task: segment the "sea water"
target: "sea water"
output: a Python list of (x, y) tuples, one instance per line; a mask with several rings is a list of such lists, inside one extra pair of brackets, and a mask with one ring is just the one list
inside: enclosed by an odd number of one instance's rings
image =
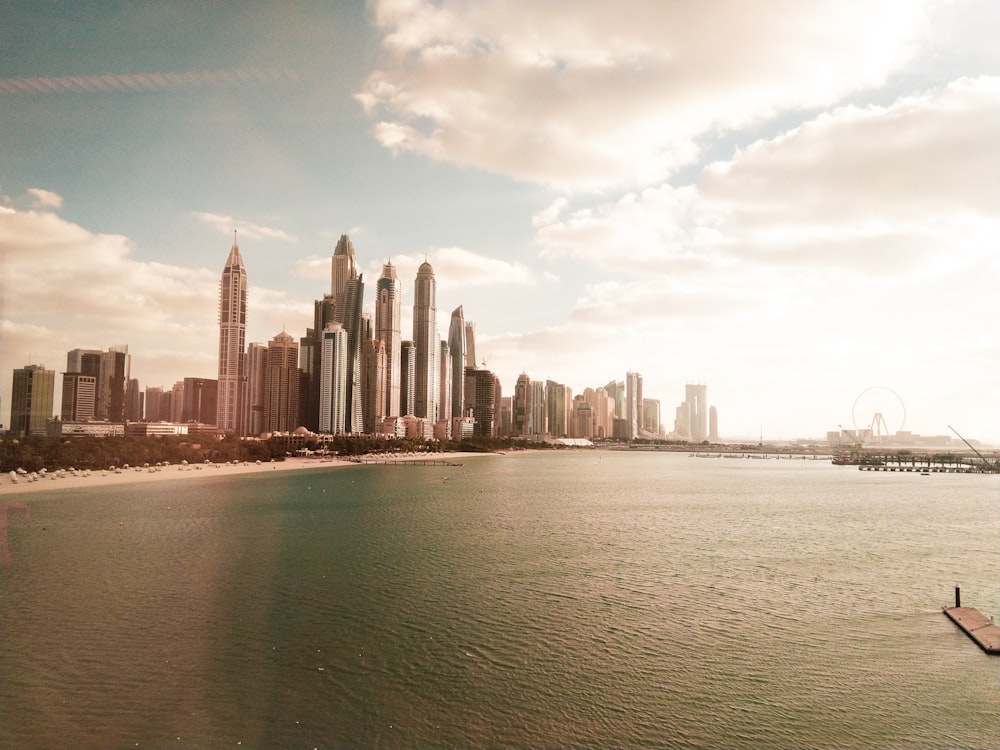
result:
[(960, 584), (965, 604), (1000, 616), (1000, 498), (996, 476), (869, 473), (812, 460), (691, 457), (661, 452), (561, 451), (462, 459), (462, 466), (360, 466), (50, 491), (19, 497), (31, 507), (30, 519), (11, 514), (8, 543), (11, 560), (0, 572), (0, 746), (12, 748), (369, 748), (584, 748), (593, 747), (814, 748), (994, 748), (1000, 743), (999, 659), (985, 655), (940, 612)]

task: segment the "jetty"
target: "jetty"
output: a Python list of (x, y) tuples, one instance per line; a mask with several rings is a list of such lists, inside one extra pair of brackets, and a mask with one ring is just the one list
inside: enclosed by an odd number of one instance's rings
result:
[(971, 639), (985, 652), (992, 655), (1000, 655), (1000, 627), (992, 620), (975, 608), (961, 606), (960, 589), (956, 585), (955, 592), (956, 604), (952, 607), (944, 607), (943, 612)]

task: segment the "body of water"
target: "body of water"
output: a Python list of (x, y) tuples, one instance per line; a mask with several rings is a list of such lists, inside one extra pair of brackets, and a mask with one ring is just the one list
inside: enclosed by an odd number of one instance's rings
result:
[(867, 473), (806, 460), (701, 459), (675, 454), (592, 451), (470, 458), (461, 467), (363, 466), (25, 494), (31, 518), (12, 513), (8, 544), (12, 559), (0, 572), (0, 746), (14, 748), (356, 748), (570, 748), (599, 747), (808, 748), (994, 748), (1000, 743), (999, 659), (985, 655), (940, 612), (961, 584), (964, 604), (1000, 615), (1000, 507), (996, 476)]

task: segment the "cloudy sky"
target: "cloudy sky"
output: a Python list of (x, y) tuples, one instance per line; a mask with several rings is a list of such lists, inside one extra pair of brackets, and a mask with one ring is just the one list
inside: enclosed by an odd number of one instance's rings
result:
[(1000, 5), (990, 0), (701, 0), (694, 2), (619, 0), (386, 0), (382, 2), (0, 2), (0, 253), (0, 419), (8, 425), (12, 370), (32, 362), (63, 372), (67, 350), (128, 344), (141, 386), (168, 386), (186, 376), (216, 377), (218, 280), (236, 229), (250, 284), (248, 340), (265, 342), (283, 329), (300, 337), (311, 320), (312, 301), (330, 290), (330, 255), (342, 232), (354, 241), (372, 309), (374, 283), (386, 258), (398, 266), (408, 306), (417, 265), (427, 258), (436, 271), (439, 330), (459, 304), (476, 326), (479, 356), (511, 392), (518, 373), (565, 383), (576, 393), (637, 370), (669, 425), (686, 383), (706, 383), (724, 437), (806, 437), (870, 422), (880, 410), (890, 425), (910, 430), (1000, 442), (1000, 334), (997, 329), (1000, 219)]

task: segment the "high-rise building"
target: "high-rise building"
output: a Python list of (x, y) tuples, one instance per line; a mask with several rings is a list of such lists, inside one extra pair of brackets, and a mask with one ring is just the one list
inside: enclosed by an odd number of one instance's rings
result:
[(347, 405), (348, 369), (349, 364), (348, 351), (348, 333), (339, 322), (331, 322), (322, 333), (320, 380), (319, 432), (331, 434), (343, 434), (345, 430)]
[(149, 422), (170, 421), (171, 418), (168, 410), (164, 410), (164, 392), (162, 387), (157, 387), (147, 386), (145, 390), (145, 402), (144, 419)]
[(348, 282), (357, 277), (356, 262), (356, 253), (350, 238), (345, 234), (340, 237), (333, 253), (332, 260), (331, 294), (335, 300), (346, 290)]
[(594, 435), (594, 416), (592, 408), (583, 395), (578, 395), (574, 397), (572, 404), (572, 415), (570, 421), (569, 437), (573, 438), (591, 439)]
[(167, 419), (176, 423), (188, 421), (184, 419), (184, 398), (185, 380), (175, 382), (172, 387), (171, 392), (171, 404), (170, 415)]
[(364, 432), (371, 435), (381, 431), (385, 414), (386, 400), (384, 390), (386, 383), (385, 371), (386, 367), (386, 346), (384, 341), (374, 338), (365, 338), (362, 351), (362, 381)]
[(656, 399), (648, 399), (643, 399), (643, 430), (648, 433), (655, 435), (659, 435), (661, 431), (660, 401)]
[(413, 337), (416, 353), (414, 380), (415, 392), (413, 401), (414, 415), (418, 417), (436, 421), (438, 414), (438, 376), (437, 359), (439, 347), (439, 338), (436, 325), (436, 282), (432, 266), (426, 261), (419, 266), (415, 282), (413, 317)]
[(302, 398), (303, 406), (300, 423), (311, 431), (317, 431), (319, 427), (320, 371), (322, 356), (322, 339), (323, 333), (329, 324), (337, 321), (336, 312), (336, 296), (329, 294), (314, 302), (314, 326), (308, 329), (306, 335), (300, 342), (300, 367), (303, 372), (306, 396)]
[(385, 343), (385, 383), (383, 389), (385, 399), (384, 414), (388, 417), (401, 416), (400, 393), (401, 383), (401, 284), (397, 277), (396, 271), (391, 262), (387, 262), (376, 285), (375, 328), (374, 337)]
[(131, 422), (137, 422), (142, 421), (143, 415), (143, 394), (137, 379), (130, 378), (127, 385), (126, 408), (126, 421)]
[(55, 383), (55, 371), (45, 369), (43, 365), (28, 365), (14, 370), (11, 399), (11, 432), (18, 437), (24, 437), (28, 435), (43, 435), (47, 433), (48, 423), (53, 417), (53, 406)]
[(464, 393), (465, 376), (464, 371), (467, 366), (475, 366), (475, 364), (469, 365), (467, 358), (467, 345), (466, 328), (462, 306), (461, 305), (452, 312), (450, 322), (448, 340), (451, 363), (450, 413), (453, 418), (465, 416), (463, 410), (465, 400)]
[(296, 428), (299, 414), (299, 395), (298, 344), (292, 336), (283, 331), (271, 339), (267, 348), (267, 356), (264, 413), (264, 432), (291, 432)]
[(183, 382), (183, 403), (180, 422), (194, 422), (209, 425), (217, 418), (218, 388), (218, 381), (213, 379), (186, 377)]
[(361, 351), (364, 338), (362, 309), (364, 285), (362, 275), (347, 280), (343, 292), (338, 295), (335, 315), (348, 334), (348, 380), (344, 432), (348, 434), (360, 434), (363, 430), (363, 406), (361, 388), (362, 372)]
[(531, 435), (531, 411), (530, 406), (531, 382), (526, 373), (522, 372), (518, 377), (512, 399), (512, 435), (517, 436)]
[(625, 385), (623, 381), (616, 381), (612, 380), (604, 387), (613, 403), (614, 409), (613, 419), (626, 419), (625, 399), (626, 395)]
[(247, 317), (247, 277), (234, 231), (234, 241), (221, 276), (219, 299), (219, 322), (220, 326), (218, 368), (217, 413), (214, 418), (219, 432), (242, 434), (246, 431), (240, 423), (240, 417), (243, 412), (241, 405), (245, 395), (246, 380), (244, 363), (245, 353), (245, 334)]
[(707, 386), (702, 384), (686, 384), (685, 389), (685, 403), (687, 407), (690, 433), (690, 438), (693, 442), (700, 443), (708, 438), (708, 419)]
[(67, 360), (66, 373), (77, 373), (92, 376), (97, 380), (100, 375), (102, 350), (93, 349), (75, 349), (67, 352)]
[(95, 419), (96, 407), (97, 377), (76, 372), (63, 372), (61, 407), (60, 413), (62, 422), (76, 422), (91, 421)]
[(594, 437), (600, 439), (612, 437), (614, 424), (614, 403), (605, 387), (594, 388), (588, 388), (584, 390), (584, 398), (591, 407), (594, 419)]
[[(244, 415), (245, 433), (251, 436), (258, 436), (265, 431), (265, 415), (267, 392), (268, 347), (258, 342), (251, 342), (247, 347), (245, 362), (247, 381)], [(295, 421), (298, 425), (300, 415), (296, 415)]]
[(440, 370), (439, 377), (439, 421), (450, 421), (452, 414), (451, 390), (452, 386), (452, 363), (448, 341), (441, 339), (438, 361)]
[(637, 373), (630, 372), (626, 373), (625, 402), (626, 439), (633, 440), (639, 436), (642, 425), (642, 376)]
[[(331, 292), (329, 298), (324, 298), (322, 311), (317, 309), (317, 319), (322, 314), (322, 320), (316, 319), (314, 330), (324, 337), (327, 325), (334, 321), (340, 323), (349, 338), (346, 345), (347, 367), (347, 381), (346, 402), (343, 406), (344, 424), (336, 433), (358, 434), (363, 430), (363, 407), (361, 389), (361, 351), (362, 343), (361, 324), (364, 286), (362, 277), (357, 273), (355, 248), (346, 233), (339, 238), (332, 257)], [(314, 387), (310, 389), (318, 395), (318, 390)], [(328, 306), (333, 306), (331, 317)]]
[(401, 372), (400, 407), (402, 417), (414, 415), (416, 351), (414, 341), (406, 340), (401, 342), (400, 368)]
[(709, 432), (708, 439), (712, 442), (718, 442), (719, 440), (717, 407), (711, 406), (709, 409)]
[(476, 357), (475, 332), (475, 326), (473, 322), (465, 322), (465, 337), (466, 341), (465, 346), (466, 366), (475, 368), (479, 367), (479, 363)]
[(545, 386), (546, 416), (548, 429), (548, 433), (554, 437), (568, 437), (568, 426), (572, 398), (570, 389), (564, 385), (551, 380), (547, 380)]
[(110, 347), (107, 352), (102, 352), (100, 358), (100, 373), (97, 383), (96, 419), (117, 423), (127, 422), (127, 404), (128, 384), (130, 380), (130, 358), (127, 345)]
[(530, 383), (530, 429), (532, 435), (542, 435), (548, 433), (545, 382), (540, 380), (532, 380)]
[(473, 435), (488, 437), (495, 435), (497, 430), (498, 400), (497, 394), (499, 382), (494, 373), (489, 370), (465, 367), (465, 394), (466, 398), (465, 409), (474, 419)]

